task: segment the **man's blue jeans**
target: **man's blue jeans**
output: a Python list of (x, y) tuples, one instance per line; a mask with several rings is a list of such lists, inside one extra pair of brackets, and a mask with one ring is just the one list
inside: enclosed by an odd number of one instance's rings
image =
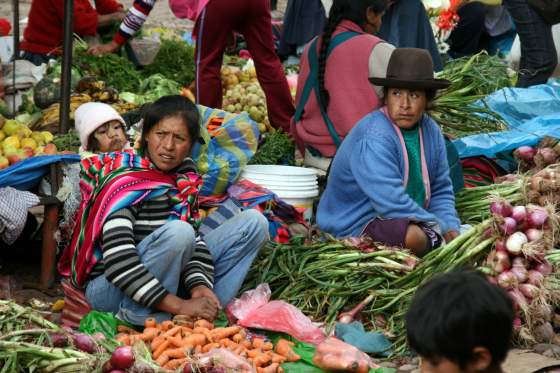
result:
[(556, 51), (552, 34), (552, 26), (546, 23), (542, 17), (527, 3), (527, 0), (504, 0), (504, 4), (508, 10), (514, 21), (520, 39), (521, 49), (521, 57), (517, 87), (525, 88), (531, 86), (546, 83), (558, 64)]
[[(214, 260), (215, 272), (214, 291), (224, 307), (238, 292), (253, 261), (261, 248), (268, 239), (268, 222), (262, 214), (255, 210), (247, 210), (235, 216), (204, 236), (205, 240)], [(181, 221), (171, 221), (154, 231), (137, 245), (138, 253), (143, 263), (170, 293), (177, 294), (181, 271), (193, 255), (195, 244), (195, 232), (189, 224)], [(118, 318), (136, 325), (142, 325), (147, 317), (154, 317), (159, 322), (170, 318), (169, 313), (159, 312), (141, 305), (125, 295), (102, 275), (89, 282), (86, 288), (86, 298), (94, 310), (116, 313)]]

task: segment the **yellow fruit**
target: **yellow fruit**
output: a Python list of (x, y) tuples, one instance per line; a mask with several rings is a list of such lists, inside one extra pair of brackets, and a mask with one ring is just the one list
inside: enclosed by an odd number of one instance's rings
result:
[(7, 158), (2, 156), (0, 156), (0, 170), (8, 167), (9, 166), (9, 162)]
[(42, 131), (41, 134), (43, 135), (45, 143), (49, 143), (53, 141), (54, 137), (53, 134), (48, 131)]
[(35, 155), (43, 155), (44, 153), (44, 146), (38, 146), (35, 150)]
[(19, 149), (21, 146), (19, 137), (15, 136), (8, 136), (10, 137), (5, 138), (2, 143), (2, 146), (4, 150), (7, 148), (14, 147), (12, 148)]
[(25, 138), (21, 140), (20, 145), (22, 148), (29, 147), (32, 149), (36, 149), (38, 147), (38, 143), (32, 138)]
[(0, 142), (6, 138), (6, 134), (2, 131), (0, 129)]
[(46, 144), (44, 136), (39, 132), (37, 131), (33, 131), (31, 137), (34, 141), (35, 140), (38, 146), (44, 145)]
[(265, 124), (263, 123), (257, 123), (258, 128), (260, 133), (263, 133), (267, 131), (267, 128)]
[(66, 302), (62, 299), (60, 299), (53, 303), (53, 304), (51, 308), (51, 312), (61, 312), (64, 307), (65, 303)]
[(2, 128), (3, 132), (8, 136), (12, 136), (14, 134), (18, 131), (20, 125), (17, 121), (13, 120), (7, 120)]

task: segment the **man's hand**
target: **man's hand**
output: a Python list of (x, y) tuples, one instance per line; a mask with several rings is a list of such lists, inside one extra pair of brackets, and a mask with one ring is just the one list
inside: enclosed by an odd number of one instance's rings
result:
[(451, 230), (444, 234), (444, 238), (446, 242), (447, 243), (451, 242), (454, 239), (460, 235), (461, 234), (457, 231), (455, 230)]
[(119, 48), (120, 46), (116, 43), (113, 40), (111, 43), (94, 46), (88, 49), (88, 53), (95, 55), (103, 55), (108, 53), (112, 53), (116, 52)]
[(207, 287), (202, 285), (194, 287), (191, 291), (191, 297), (192, 299), (199, 298), (207, 298), (211, 300), (216, 306), (219, 309), (221, 309), (220, 301), (219, 300), (213, 291)]

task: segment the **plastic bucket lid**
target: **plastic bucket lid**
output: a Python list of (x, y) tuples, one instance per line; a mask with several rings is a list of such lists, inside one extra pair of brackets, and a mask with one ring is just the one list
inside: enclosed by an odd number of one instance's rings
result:
[(301, 167), (290, 166), (268, 165), (248, 165), (244, 168), (244, 172), (267, 175), (286, 176), (310, 176), (317, 177), (316, 171), (312, 169)]
[(242, 174), (240, 179), (245, 179), (257, 184), (264, 186), (273, 186), (271, 185), (282, 187), (282, 186), (299, 187), (305, 188), (308, 187), (317, 187), (319, 183), (315, 180), (311, 181), (297, 181), (275, 180), (267, 180)]

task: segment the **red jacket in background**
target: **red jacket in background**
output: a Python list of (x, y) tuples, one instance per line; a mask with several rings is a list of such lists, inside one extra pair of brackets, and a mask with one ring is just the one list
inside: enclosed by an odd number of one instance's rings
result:
[[(64, 0), (33, 0), (28, 18), (28, 24), (24, 32), (24, 39), (20, 45), (20, 49), (31, 53), (44, 54), (60, 55), (63, 35), (64, 5)], [(99, 14), (109, 14), (122, 10), (123, 6), (114, 0), (95, 0), (96, 9), (91, 6), (89, 0), (74, 0), (74, 19), (73, 32), (81, 36), (94, 36), (96, 32), (98, 22), (97, 18)]]

